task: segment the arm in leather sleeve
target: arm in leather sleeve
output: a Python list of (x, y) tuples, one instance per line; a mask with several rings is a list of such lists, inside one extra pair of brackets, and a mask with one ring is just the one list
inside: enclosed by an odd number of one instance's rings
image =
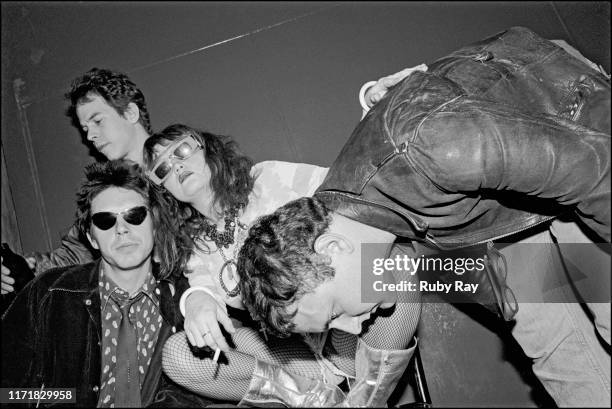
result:
[(64, 237), (62, 237), (60, 246), (51, 252), (41, 253), (37, 252), (27, 255), (36, 258), (35, 275), (52, 268), (80, 264), (84, 264), (94, 260), (93, 250), (87, 242), (86, 244), (86, 239), (82, 238), (76, 225), (73, 225)]
[(610, 135), (594, 131), (557, 117), (545, 115), (532, 115), (501, 105), (470, 101), (466, 101), (450, 109), (454, 112), (439, 112), (430, 117), (422, 127), (429, 135), (419, 134), (421, 141), (428, 137), (438, 141), (434, 151), (432, 175), (435, 183), (446, 189), (457, 192), (476, 192), (482, 189), (517, 192), (541, 198), (552, 199), (565, 206), (576, 206), (578, 215), (592, 229), (606, 241), (610, 243), (610, 208), (611, 204), (610, 183), (611, 140)]

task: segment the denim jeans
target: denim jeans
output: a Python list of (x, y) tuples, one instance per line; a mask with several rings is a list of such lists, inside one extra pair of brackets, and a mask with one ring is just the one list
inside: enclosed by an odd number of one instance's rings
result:
[[(610, 254), (598, 247), (593, 245), (591, 241), (576, 224), (572, 222), (555, 219), (550, 228), (552, 234), (559, 245), (563, 259), (568, 264), (579, 265), (582, 272), (586, 273), (587, 277), (575, 283), (577, 289), (586, 299), (586, 305), (594, 317), (596, 329), (605, 342), (609, 347), (611, 342), (610, 329), (611, 310), (610, 297), (611, 280), (610, 267)], [(577, 246), (573, 246), (573, 243), (581, 243)], [(594, 294), (594, 291), (600, 291), (600, 294)], [(603, 297), (608, 302), (601, 302)], [(593, 289), (599, 285), (599, 290)], [(604, 290), (607, 294), (601, 294)]]
[[(514, 293), (519, 305), (512, 333), (526, 355), (533, 359), (533, 371), (558, 406), (587, 406), (610, 407), (610, 355), (608, 351), (610, 342), (610, 302), (588, 303), (587, 307), (595, 317), (594, 322), (580, 304), (575, 285), (568, 280), (564, 262), (559, 246), (553, 244), (553, 233), (558, 243), (587, 243), (587, 239), (576, 224), (555, 221), (549, 228), (540, 228), (532, 235), (500, 249), (506, 259), (508, 268), (507, 283)], [(588, 254), (589, 261), (596, 259), (595, 265), (607, 265), (606, 271), (592, 271), (602, 278), (601, 286), (610, 287), (610, 254), (594, 250), (596, 254)], [(588, 277), (576, 284), (592, 282), (598, 278)], [(603, 340), (598, 339), (597, 331)], [(552, 243), (547, 246), (540, 243)]]

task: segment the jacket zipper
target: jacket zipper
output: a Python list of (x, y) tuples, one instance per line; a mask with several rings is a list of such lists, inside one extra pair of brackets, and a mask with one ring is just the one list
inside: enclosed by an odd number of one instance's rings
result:
[[(458, 249), (470, 247), (495, 241), (508, 236), (524, 231), (541, 224), (555, 218), (555, 216), (551, 216), (544, 219), (535, 224), (528, 225), (513, 231), (499, 235), (494, 237), (479, 241), (475, 243), (464, 245), (458, 247), (454, 247), (451, 249)], [(428, 234), (427, 240), (441, 250), (445, 250), (445, 248), (440, 247), (440, 245), (432, 238)]]

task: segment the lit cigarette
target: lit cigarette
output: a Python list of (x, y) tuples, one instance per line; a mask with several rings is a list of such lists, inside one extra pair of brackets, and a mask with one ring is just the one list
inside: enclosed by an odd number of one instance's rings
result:
[(213, 362), (217, 363), (218, 359), (220, 355), (221, 350), (218, 348), (216, 348), (215, 353), (213, 358)]

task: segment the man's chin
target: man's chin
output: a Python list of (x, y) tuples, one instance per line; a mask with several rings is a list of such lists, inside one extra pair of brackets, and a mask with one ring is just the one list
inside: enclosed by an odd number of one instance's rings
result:
[(135, 270), (140, 268), (151, 258), (149, 257), (144, 258), (134, 255), (134, 257), (123, 257), (119, 260), (117, 260), (119, 257), (114, 258), (117, 268), (123, 271)]
[(104, 147), (98, 151), (108, 159), (106, 160), (126, 160), (127, 158), (127, 153), (123, 152), (117, 152), (113, 150), (111, 146), (108, 145)]

